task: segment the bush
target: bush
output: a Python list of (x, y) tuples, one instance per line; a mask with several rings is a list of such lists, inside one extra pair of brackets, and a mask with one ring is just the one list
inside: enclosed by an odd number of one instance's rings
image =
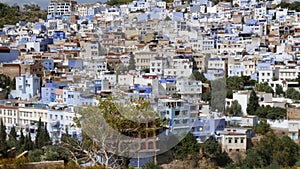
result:
[(40, 162), (41, 160), (41, 156), (42, 156), (44, 152), (42, 150), (38, 149), (31, 151), (29, 151), (28, 158), (30, 162)]

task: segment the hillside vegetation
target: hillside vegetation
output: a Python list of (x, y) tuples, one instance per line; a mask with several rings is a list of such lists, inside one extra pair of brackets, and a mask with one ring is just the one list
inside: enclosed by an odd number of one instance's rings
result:
[(39, 6), (35, 4), (29, 4), (31, 5), (25, 4), (23, 6), (23, 8), (22, 8), (16, 4), (12, 6), (10, 6), (4, 3), (0, 3), (0, 26), (2, 29), (4, 25), (9, 24), (14, 25), (20, 21), (34, 22), (39, 20), (39, 18), (44, 19), (46, 19), (47, 13), (47, 11), (43, 10), (41, 10)]

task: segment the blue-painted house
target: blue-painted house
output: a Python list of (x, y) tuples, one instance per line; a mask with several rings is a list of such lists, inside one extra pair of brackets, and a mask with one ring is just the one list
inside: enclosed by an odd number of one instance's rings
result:
[(51, 82), (49, 83), (45, 83), (45, 86), (41, 88), (41, 101), (44, 103), (48, 103), (57, 101), (56, 100), (56, 89), (54, 85), (55, 84)]
[(191, 128), (191, 132), (196, 138), (198, 142), (198, 143), (202, 143), (206, 141), (210, 136), (215, 136), (218, 130), (219, 131), (224, 131), (225, 125), (226, 127), (226, 122), (224, 118), (212, 118), (209, 116), (203, 116), (205, 117), (200, 117), (196, 118), (194, 123), (193, 123)]
[(139, 95), (139, 97), (149, 98), (149, 97), (152, 92), (152, 87), (150, 86), (142, 85), (138, 84), (134, 84), (134, 88), (135, 90)]
[(47, 71), (55, 70), (54, 69), (54, 61), (51, 59), (44, 59), (43, 62), (44, 66), (44, 70)]
[(69, 69), (77, 69), (82, 70), (83, 68), (83, 63), (82, 59), (69, 59), (68, 61), (68, 65)]
[(64, 31), (54, 31), (53, 34), (53, 40), (54, 42), (60, 40), (65, 40), (66, 39), (66, 35)]
[(170, 99), (159, 99), (158, 101), (158, 105), (157, 110), (160, 117), (166, 120), (167, 120), (168, 125), (167, 123), (166, 128), (167, 128), (166, 133), (168, 135), (172, 133), (172, 134), (179, 135), (183, 134), (184, 135), (191, 130), (190, 129), (192, 123), (192, 119), (190, 115), (190, 105), (183, 100), (179, 99), (172, 98)]

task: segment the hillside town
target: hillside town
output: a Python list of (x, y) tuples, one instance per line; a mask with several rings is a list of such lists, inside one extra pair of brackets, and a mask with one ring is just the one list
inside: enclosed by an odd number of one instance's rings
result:
[[(48, 133), (52, 144), (60, 144), (64, 135), (81, 141), (84, 135), (81, 127), (76, 120), (80, 119), (82, 115), (79, 111), (84, 107), (96, 107), (112, 95), (120, 95), (117, 102), (125, 102), (134, 99), (148, 101), (158, 117), (165, 120), (162, 131), (166, 136), (190, 133), (197, 140), (197, 144), (202, 144), (213, 138), (220, 144), (222, 151), (227, 153), (234, 161), (237, 153), (244, 157), (251, 144), (260, 140), (263, 132), (255, 129), (262, 124), (270, 127), (275, 133), (286, 136), (297, 144), (299, 140), (300, 118), (300, 11), (293, 2), (247, 0), (233, 0), (229, 2), (222, 1), (200, 0), (185, 1), (141, 0), (120, 4), (112, 5), (112, 0), (107, 3), (81, 4), (75, 1), (63, 0), (50, 0), (47, 9), (47, 18), (41, 18), (36, 22), (19, 21), (16, 25), (5, 24), (0, 30), (0, 118), (8, 136), (12, 129), (15, 130), (17, 140), (21, 135), (30, 136), (31, 141), (35, 144), (42, 124)], [(131, 166), (140, 168), (150, 160), (156, 160), (156, 156), (142, 160), (133, 158)], [(149, 141), (141, 148), (155, 153), (158, 149), (154, 141)], [(103, 156), (98, 162), (109, 164)]]

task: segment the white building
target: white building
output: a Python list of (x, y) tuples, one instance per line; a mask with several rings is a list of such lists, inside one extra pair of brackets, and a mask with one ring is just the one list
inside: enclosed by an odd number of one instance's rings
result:
[(228, 132), (224, 134), (221, 137), (222, 150), (228, 152), (226, 153), (237, 152), (245, 152), (247, 148), (247, 137), (245, 133), (246, 132), (238, 132), (235, 130), (226, 131)]
[(267, 17), (266, 14), (267, 16), (267, 7), (264, 5), (258, 4), (260, 5), (257, 5), (254, 9), (254, 13), (255, 19), (260, 20), (258, 19), (263, 19)]
[(176, 89), (177, 93), (181, 95), (181, 99), (184, 99), (190, 101), (199, 101), (201, 100), (202, 88), (202, 83), (201, 81), (197, 81), (191, 80), (184, 78), (185, 79), (180, 79), (176, 81)]
[(88, 14), (88, 6), (84, 5), (78, 5), (77, 8), (77, 12), (79, 16), (87, 16)]
[(258, 73), (258, 81), (259, 83), (263, 83), (267, 82), (267, 83), (272, 81), (275, 76), (275, 70), (269, 69), (262, 69), (264, 70), (259, 70)]
[(47, 118), (48, 124), (48, 129), (50, 136), (51, 137), (53, 141), (59, 141), (59, 140), (64, 133), (65, 135), (66, 127), (68, 130), (68, 134), (72, 136), (73, 137), (78, 137), (80, 133), (80, 130), (76, 125), (73, 118), (80, 117), (80, 115), (75, 113), (74, 108), (75, 107), (70, 107), (63, 105), (53, 105), (49, 110)]
[(164, 69), (164, 76), (179, 77), (189, 77), (192, 73), (192, 65), (193, 63), (187, 59), (173, 59), (173, 60), (169, 67)]
[(13, 90), (11, 93), (11, 97), (14, 98), (28, 99), (32, 98), (38, 94), (39, 94), (40, 90), (40, 77), (36, 77), (30, 74), (25, 74), (18, 77), (16, 77), (16, 90)]
[(283, 68), (279, 69), (279, 80), (283, 80), (288, 81), (296, 79), (298, 77), (298, 73), (296, 67), (285, 67), (287, 68)]
[(70, 14), (70, 13), (75, 11), (75, 4), (78, 4), (74, 1), (62, 0), (51, 0), (49, 5), (48, 6), (48, 15), (59, 15)]
[(162, 76), (164, 71), (164, 69), (167, 65), (167, 60), (163, 58), (156, 58), (151, 60), (150, 61), (150, 74), (154, 74), (160, 76)]
[[(231, 106), (232, 101), (237, 100), (238, 102), (241, 106), (243, 115), (246, 116), (247, 116), (247, 104), (249, 103), (249, 99), (250, 97), (251, 91), (239, 91), (234, 93), (233, 94), (233, 99), (227, 99), (226, 97), (226, 106)], [(255, 93), (257, 94), (258, 100), (260, 105), (266, 104), (267, 103), (271, 103), (272, 101), (272, 93), (259, 92)]]

